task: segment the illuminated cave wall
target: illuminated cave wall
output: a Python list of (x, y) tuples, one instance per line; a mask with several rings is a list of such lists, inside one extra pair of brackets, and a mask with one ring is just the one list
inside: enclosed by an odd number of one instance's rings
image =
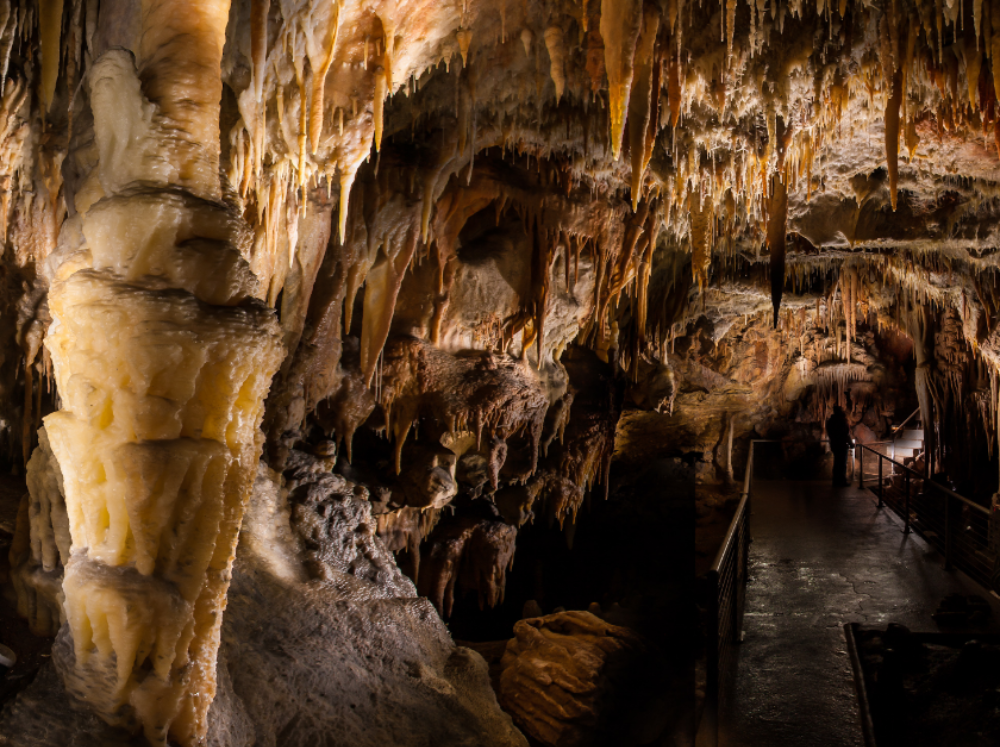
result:
[[(428, 636), (418, 657), (446, 684), (455, 648), (438, 614), (467, 631), (545, 593), (519, 577), (516, 599), (504, 601), (519, 556), (544, 564), (549, 545), (593, 545), (594, 501), (630, 507), (628, 471), (665, 459), (682, 459), (703, 491), (725, 493), (741, 476), (750, 436), (818, 444), (832, 405), (846, 405), (856, 439), (870, 442), (918, 407), (929, 436), (931, 467), (980, 497), (996, 489), (995, 472), (972, 468), (991, 459), (1000, 407), (997, 268), (1000, 147), (1000, 4), (973, 3), (635, 0), (382, 0), (0, 0), (0, 436), (10, 468), (26, 473), (27, 492), (9, 549), (9, 592), (36, 635), (52, 636), (61, 697), (83, 700), (103, 721), (157, 742), (242, 744), (235, 703), (254, 701), (241, 676), (281, 665), (247, 656), (243, 675), (225, 652), (255, 613), (242, 595), (269, 574), (308, 592), (319, 617), (327, 594), (362, 606), (378, 598)], [(519, 740), (470, 658), (468, 730), (484, 719), (513, 744)], [(348, 717), (336, 710), (294, 736), (301, 741)], [(2, 728), (15, 735), (32, 714), (24, 698)], [(609, 599), (611, 583), (582, 591)]]

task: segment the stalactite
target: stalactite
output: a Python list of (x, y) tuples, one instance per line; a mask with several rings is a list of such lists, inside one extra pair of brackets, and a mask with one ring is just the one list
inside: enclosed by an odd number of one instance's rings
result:
[(708, 283), (708, 271), (711, 265), (712, 227), (714, 220), (710, 204), (703, 204), (703, 200), (695, 193), (690, 193), (689, 198), (691, 217), (692, 269), (700, 291), (704, 292)]
[(526, 55), (530, 55), (532, 46), (533, 45), (534, 35), (530, 28), (525, 28), (521, 30), (520, 39)]
[(566, 53), (563, 29), (554, 25), (546, 29), (544, 36), (545, 43), (550, 57), (550, 73), (555, 89), (557, 106), (561, 99), (565, 86), (565, 63)]
[(671, 126), (676, 128), (679, 121), (681, 111), (683, 87), (680, 61), (671, 53), (668, 69), (668, 100), (670, 111), (670, 116)]
[(727, 59), (731, 65), (733, 53), (735, 31), (735, 24), (737, 4), (737, 0), (726, 0), (726, 9)]
[(63, 10), (63, 0), (39, 0), (39, 18), (42, 68), (41, 77), (40, 95), (43, 111), (47, 112), (51, 108), (59, 75), (60, 65), (61, 33)]
[(463, 63), (463, 67), (468, 67), (468, 57), (472, 39), (472, 31), (468, 29), (461, 29), (456, 32), (456, 37)]
[(903, 75), (901, 71), (896, 71), (893, 75), (891, 85), (892, 92), (887, 101), (885, 113), (885, 130), (887, 166), (889, 178), (891, 205), (894, 212), (897, 208), (899, 171), (898, 162), (900, 108), (904, 94), (903, 85)]
[[(9, 70), (10, 58), (14, 42), (17, 36), (18, 27), (17, 16), (15, 12), (10, 12), (7, 21), (6, 21), (0, 34), (0, 96), (4, 95), (6, 91), (6, 84)], [(9, 0), (4, 3), (9, 7)]]
[(251, 4), (251, 53), (253, 88), (257, 112), (256, 121), (249, 124), (253, 127), (252, 132), (256, 134), (254, 145), (255, 150), (254, 171), (255, 175), (259, 175), (263, 156), (266, 120), (266, 105), (264, 97), (268, 35), (268, 15), (270, 7), (270, 0), (254, 0)]
[(777, 153), (777, 168), (770, 181), (770, 200), (768, 208), (766, 238), (770, 253), (771, 283), (771, 296), (773, 311), (773, 326), (777, 328), (779, 313), (785, 280), (787, 214), (788, 208), (788, 195), (787, 174), (784, 167), (785, 152), (790, 134), (790, 130), (786, 128), (782, 119), (778, 119), (774, 127), (774, 135)]
[(542, 229), (537, 220), (531, 232), (532, 240), (532, 261), (531, 284), (532, 289), (531, 312), (537, 350), (537, 368), (541, 368), (545, 358), (545, 321), (551, 285), (551, 268), (554, 257), (551, 243), (542, 233)]
[(364, 301), (364, 312), (360, 344), (360, 363), (363, 380), (366, 386), (370, 386), (378, 358), (388, 336), (396, 300), (403, 278), (416, 250), (418, 234), (412, 229), (406, 238), (402, 240), (402, 246), (388, 247), (381, 251), (379, 258), (368, 272), (366, 279)]
[(636, 0), (602, 0), (601, 10), (600, 31), (605, 47), (605, 68), (608, 80), (611, 152), (615, 160), (619, 159), (627, 114), (633, 74), (633, 61), (642, 21), (642, 4)]
[(313, 73), (309, 112), (309, 138), (312, 154), (317, 153), (323, 125), (326, 77), (333, 60), (339, 32), (341, 1), (319, 4), (325, 12), (317, 18), (314, 13), (311, 27), (306, 34), (306, 48)]
[(653, 51), (659, 29), (659, 15), (651, 10), (643, 14), (643, 24), (635, 57), (636, 61), (628, 112), (628, 122), (632, 179), (631, 182), (633, 211), (637, 209), (641, 194), (642, 181), (646, 167), (651, 157), (656, 125), (655, 109), (653, 103), (654, 91), (658, 93), (658, 71), (659, 63)]

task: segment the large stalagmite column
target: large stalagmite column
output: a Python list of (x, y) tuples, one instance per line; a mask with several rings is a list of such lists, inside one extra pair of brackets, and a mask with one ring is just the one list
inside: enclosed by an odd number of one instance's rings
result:
[(99, 162), (75, 202), (81, 220), (67, 224), (49, 301), (54, 322), (46, 342), (53, 359), (62, 409), (45, 419), (49, 441), (63, 473), (72, 544), (64, 580), (66, 627), (54, 647), (54, 658), (68, 690), (91, 705), (106, 721), (144, 730), (152, 743), (196, 744), (203, 740), (214, 692), (219, 634), (239, 528), (262, 445), (260, 425), (264, 399), (281, 355), (280, 333), (272, 312), (251, 299), (255, 281), (239, 250), (250, 237), (238, 213), (220, 201), (219, 144), (220, 66), (230, 0), (143, 0), (138, 61), (122, 49), (108, 52), (94, 64), (88, 82)]

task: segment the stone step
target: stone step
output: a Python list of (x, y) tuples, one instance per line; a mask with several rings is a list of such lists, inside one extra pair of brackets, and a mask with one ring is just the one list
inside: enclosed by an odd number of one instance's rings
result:
[(901, 433), (901, 438), (905, 439), (923, 441), (924, 439), (924, 433), (923, 429), (906, 429)]
[(898, 438), (894, 442), (897, 452), (901, 449), (906, 449), (919, 450), (923, 448), (923, 441), (903, 438)]
[(914, 456), (914, 449), (910, 448), (904, 448), (896, 447), (894, 457), (897, 461), (898, 460), (906, 458), (910, 458)]

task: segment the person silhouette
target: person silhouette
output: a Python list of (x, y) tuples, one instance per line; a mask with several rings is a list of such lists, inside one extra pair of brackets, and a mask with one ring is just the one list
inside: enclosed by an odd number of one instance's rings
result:
[(826, 420), (826, 429), (834, 459), (832, 482), (834, 487), (845, 487), (849, 485), (846, 477), (847, 455), (848, 449), (851, 444), (850, 430), (845, 411), (840, 405), (836, 405), (831, 416)]

